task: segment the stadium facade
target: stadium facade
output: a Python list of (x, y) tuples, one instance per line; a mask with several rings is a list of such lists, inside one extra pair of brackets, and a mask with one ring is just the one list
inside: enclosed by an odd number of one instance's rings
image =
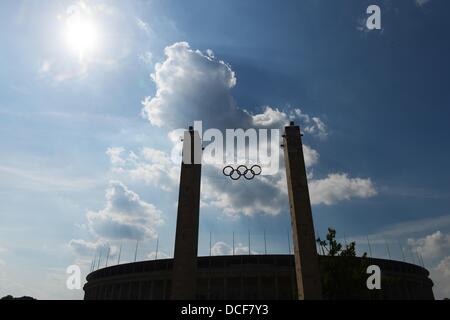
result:
[[(297, 291), (294, 255), (236, 255), (227, 256), (198, 257), (197, 262), (196, 291), (195, 299), (204, 300), (257, 300), (261, 299), (276, 300), (292, 300), (297, 299)], [(87, 282), (84, 287), (86, 300), (162, 300), (171, 299), (173, 259), (163, 259), (122, 264), (108, 267), (97, 270), (88, 275)], [(382, 271), (381, 290), (367, 290), (357, 297), (361, 299), (390, 300), (394, 299), (407, 300), (429, 300), (434, 299), (432, 289), (433, 284), (426, 269), (410, 263), (381, 259), (369, 259), (371, 264), (378, 265)], [(319, 264), (326, 259), (340, 259), (341, 257), (325, 257), (319, 257)], [(338, 298), (345, 299), (349, 297), (342, 296)]]

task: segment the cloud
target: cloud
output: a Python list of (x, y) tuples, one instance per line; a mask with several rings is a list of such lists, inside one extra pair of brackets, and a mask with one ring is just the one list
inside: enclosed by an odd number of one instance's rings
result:
[(102, 239), (109, 240), (134, 239), (137, 240), (152, 238), (156, 238), (157, 234), (156, 227), (164, 222), (160, 212), (155, 206), (140, 199), (139, 195), (128, 189), (123, 183), (116, 181), (112, 181), (106, 192), (106, 204), (105, 208), (97, 212), (89, 211), (86, 215), (88, 222), (88, 227), (91, 233)]
[[(370, 239), (396, 239), (407, 236), (417, 235), (422, 233), (431, 231), (435, 232), (437, 229), (442, 228), (450, 227), (450, 215), (444, 215), (436, 217), (415, 220), (403, 222), (387, 227), (379, 231), (378, 233), (370, 235)], [(364, 236), (362, 241), (365, 241), (365, 236)]]
[(137, 18), (136, 21), (136, 23), (139, 29), (140, 29), (147, 34), (151, 33), (152, 31), (152, 30), (149, 24), (142, 20), (143, 19)]
[(272, 108), (268, 106), (267, 106), (262, 114), (259, 114), (252, 116), (253, 124), (257, 125), (255, 126), (270, 127), (281, 128), (289, 122), (289, 118), (287, 114), (278, 110), (277, 108)]
[(428, 258), (434, 258), (442, 256), (445, 253), (450, 253), (450, 234), (444, 234), (440, 231), (436, 231), (435, 233), (431, 234), (419, 239), (411, 239), (413, 238), (408, 239), (408, 244), (420, 253), (423, 257)]
[[(430, 269), (430, 276), (434, 283), (434, 287), (433, 290), (437, 299), (450, 298), (450, 233), (444, 233), (439, 230), (435, 232), (419, 238), (409, 238), (407, 242), (413, 251), (417, 251), (425, 260), (427, 265), (432, 266)], [(445, 221), (442, 217), (434, 220), (444, 222), (439, 228), (445, 227)]]
[(237, 84), (236, 76), (230, 65), (221, 60), (216, 59), (211, 51), (203, 52), (191, 49), (187, 42), (179, 42), (165, 48), (166, 59), (161, 63), (157, 63), (151, 77), (156, 86), (156, 94), (152, 97), (148, 96), (144, 99), (142, 115), (155, 126), (168, 128), (170, 130), (185, 128), (196, 120), (202, 120), (206, 128), (237, 128), (264, 127), (281, 128), (291, 120), (298, 119), (304, 124), (304, 131), (324, 137), (327, 133), (325, 124), (317, 117), (311, 117), (305, 114), (299, 109), (295, 109), (288, 114), (276, 108), (265, 106), (263, 114), (252, 114), (245, 110), (238, 107), (231, 93), (231, 89)]
[(72, 239), (69, 243), (69, 247), (77, 254), (81, 256), (90, 256), (95, 252), (96, 252), (99, 247), (98, 243), (91, 242), (81, 239)]
[[(215, 207), (220, 209), (229, 217), (236, 217), (240, 214), (251, 215), (257, 212), (272, 215), (278, 214), (282, 208), (280, 203), (285, 195), (280, 193), (279, 186), (275, 182), (279, 177), (269, 177), (252, 181), (252, 189), (246, 183), (238, 182), (231, 182), (223, 176), (222, 169), (211, 165), (204, 165), (202, 171), (202, 207)], [(151, 148), (144, 148), (137, 154), (132, 151), (127, 152), (121, 147), (108, 149), (107, 153), (110, 157), (113, 171), (120, 177), (142, 182), (149, 185), (158, 187), (165, 191), (177, 190), (180, 176), (180, 164), (173, 162), (167, 153)], [(314, 163), (319, 158), (315, 150), (308, 148), (308, 163)]]
[(434, 285), (433, 290), (436, 298), (439, 299), (450, 298), (450, 256), (443, 258), (437, 266), (430, 271), (431, 278), (433, 279)]
[(117, 246), (108, 244), (108, 243), (101, 239), (99, 239), (95, 242), (87, 241), (83, 239), (72, 239), (69, 243), (69, 247), (79, 256), (92, 258), (97, 255), (101, 252), (105, 254), (109, 248), (110, 257), (113, 257), (118, 251)]
[(156, 149), (145, 147), (137, 154), (132, 151), (125, 155), (125, 149), (121, 147), (108, 148), (106, 153), (110, 158), (113, 172), (117, 173), (120, 175), (125, 176), (135, 181), (141, 181), (148, 185), (158, 186), (166, 191), (170, 191), (177, 183), (179, 179), (180, 164), (174, 164), (168, 154)]
[(153, 55), (150, 51), (146, 51), (138, 56), (140, 61), (142, 61), (143, 64), (148, 65), (152, 65), (153, 63)]
[[(225, 242), (219, 241), (214, 244), (211, 248), (211, 255), (214, 256), (232, 255), (233, 253), (233, 247), (228, 244)], [(234, 254), (237, 255), (244, 255), (249, 253), (249, 247), (242, 244), (243, 243), (239, 243), (235, 246), (234, 250)], [(259, 254), (255, 251), (251, 250), (251, 254)]]
[[(152, 125), (163, 128), (168, 132), (173, 143), (179, 141), (174, 133), (178, 128), (185, 128), (198, 120), (202, 120), (204, 129), (216, 128), (222, 131), (227, 128), (267, 128), (282, 129), (291, 119), (301, 125), (303, 133), (324, 139), (329, 135), (326, 124), (318, 117), (306, 114), (299, 108), (289, 108), (285, 110), (271, 106), (264, 106), (259, 114), (239, 107), (230, 92), (237, 85), (237, 77), (229, 64), (216, 58), (212, 51), (203, 52), (192, 49), (187, 42), (179, 42), (165, 48), (165, 61), (155, 64), (155, 70), (151, 75), (156, 87), (156, 94), (144, 98), (142, 114)], [(223, 177), (221, 167), (204, 163), (202, 171), (202, 206), (218, 208), (227, 216), (236, 218), (240, 215), (251, 215), (258, 214), (275, 215), (288, 208), (284, 162), (281, 154), (279, 173), (274, 175), (258, 177), (250, 183), (245, 181), (230, 181)], [(366, 198), (377, 194), (370, 179), (349, 178), (347, 174), (331, 174), (326, 179), (310, 181), (312, 193), (313, 203), (330, 205), (340, 201), (356, 198)], [(142, 154), (125, 161), (128, 165), (122, 165), (116, 170), (155, 185), (162, 185), (166, 190), (170, 187), (163, 181), (170, 181), (171, 186), (177, 184), (179, 177), (179, 164), (171, 164), (167, 155), (158, 154), (155, 149), (147, 160)], [(309, 170), (308, 177), (312, 179), (312, 167), (319, 162), (319, 153), (309, 146), (304, 145), (305, 164)], [(162, 179), (163, 175), (170, 178)]]
[[(223, 177), (221, 169), (214, 166), (204, 165), (203, 169), (202, 194), (202, 207), (219, 207), (228, 217), (236, 217), (240, 214), (249, 215), (260, 213), (271, 215), (277, 215), (283, 208), (283, 203), (286, 197), (284, 189), (286, 184), (283, 175), (252, 180), (252, 188), (248, 188), (246, 184), (230, 182)], [(117, 173), (120, 178), (126, 178), (152, 186), (156, 186), (165, 191), (177, 190), (180, 174), (180, 164), (173, 162), (168, 154), (156, 149), (144, 148), (137, 154), (132, 151), (127, 152), (123, 147), (108, 148), (107, 154), (110, 158), (113, 172)], [(305, 163), (308, 168), (317, 163), (319, 158), (318, 152), (304, 144)]]
[(125, 150), (123, 147), (112, 147), (107, 149), (106, 153), (109, 157), (112, 165), (114, 166), (119, 165), (124, 165), (126, 161), (122, 157), (122, 155)]
[(313, 166), (318, 163), (319, 158), (319, 154), (318, 152), (307, 145), (303, 144), (303, 151), (304, 155), (305, 165), (307, 169)]
[(213, 173), (210, 168), (210, 175), (205, 177), (202, 182), (202, 200), (206, 205), (220, 209), (225, 215), (231, 218), (237, 218), (242, 214), (247, 216), (251, 216), (256, 214), (273, 215), (277, 215), (285, 208), (287, 197), (280, 189), (276, 182), (279, 177), (260, 177), (249, 182), (241, 180), (237, 181), (232, 181), (228, 178), (223, 177), (222, 173)]
[[(219, 208), (229, 217), (236, 217), (240, 214), (251, 215), (258, 213), (276, 215), (283, 209), (286, 198), (286, 194), (284, 190), (286, 185), (284, 175), (271, 176), (251, 181), (253, 187), (249, 188), (247, 183), (229, 181), (222, 174), (222, 168), (210, 165), (204, 165), (202, 176), (202, 206)], [(137, 154), (132, 151), (128, 151), (121, 147), (108, 148), (107, 154), (110, 158), (113, 171), (122, 179), (126, 178), (152, 186), (156, 186), (165, 191), (177, 190), (180, 174), (180, 164), (172, 162), (168, 154), (156, 149), (148, 148), (143, 148)], [(317, 151), (305, 145), (304, 149), (306, 166), (309, 167), (317, 163), (319, 156)]]
[(321, 204), (330, 205), (343, 200), (348, 200), (352, 198), (368, 198), (376, 195), (377, 193), (373, 184), (370, 179), (353, 178), (349, 178), (347, 174), (342, 174), (338, 173), (336, 174), (329, 174), (327, 178), (323, 179), (315, 180), (310, 181), (309, 186), (311, 201), (312, 204)]
[(170, 128), (169, 130), (184, 128), (195, 120), (202, 119), (208, 127), (222, 128), (222, 125), (231, 128), (236, 126), (235, 119), (242, 119), (236, 127), (248, 127), (250, 118), (242, 110), (238, 109), (230, 93), (230, 89), (236, 85), (236, 77), (230, 66), (222, 61), (216, 60), (197, 50), (191, 50), (187, 42), (179, 42), (165, 48), (166, 61), (156, 64), (155, 71), (151, 76), (156, 86), (156, 93), (154, 97), (146, 97), (143, 102), (143, 114), (154, 126)]
[(282, 128), (291, 121), (295, 121), (300, 125), (303, 132), (325, 139), (328, 135), (327, 127), (324, 122), (318, 117), (312, 117), (305, 113), (304, 114), (300, 108), (296, 108), (287, 112), (281, 111), (277, 108), (266, 106), (263, 113), (254, 115), (251, 115), (253, 124), (255, 127)]
[(430, 2), (432, 1), (430, 0), (414, 0), (417, 6), (421, 7), (429, 3)]
[(146, 258), (150, 260), (161, 259), (165, 259), (170, 258), (170, 255), (162, 251), (158, 251), (157, 256), (156, 255), (156, 251), (153, 251), (146, 255)]
[(232, 249), (227, 243), (223, 242), (216, 242), (211, 248), (211, 254), (214, 256), (229, 255), (231, 252), (232, 254)]

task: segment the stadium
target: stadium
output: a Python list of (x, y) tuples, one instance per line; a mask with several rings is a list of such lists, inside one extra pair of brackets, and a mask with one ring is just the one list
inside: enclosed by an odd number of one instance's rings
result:
[[(297, 299), (297, 290), (293, 255), (239, 255), (230, 256), (199, 257), (197, 262), (196, 299), (203, 300), (292, 300)], [(87, 282), (84, 287), (86, 300), (165, 300), (171, 297), (173, 259), (164, 259), (122, 264), (97, 270), (88, 275)], [(370, 263), (378, 265), (382, 270), (382, 286), (381, 290), (366, 291), (366, 295), (361, 295), (359, 299), (388, 300), (434, 300), (432, 289), (433, 284), (426, 269), (410, 263), (381, 259), (370, 259)], [(340, 257), (324, 257), (319, 257), (319, 261), (326, 259), (339, 259)]]

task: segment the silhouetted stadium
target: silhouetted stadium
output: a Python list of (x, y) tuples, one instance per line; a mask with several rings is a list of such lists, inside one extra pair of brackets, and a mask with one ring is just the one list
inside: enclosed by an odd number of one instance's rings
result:
[[(204, 300), (212, 299), (216, 300), (225, 299), (253, 299), (288, 300), (297, 299), (297, 290), (293, 255), (241, 255), (237, 256), (223, 256), (199, 257), (197, 273), (196, 298)], [(87, 282), (84, 287), (86, 300), (114, 299), (153, 300), (171, 299), (171, 283), (173, 259), (165, 259), (122, 264), (97, 270), (88, 275)], [(363, 299), (404, 299), (409, 300), (419, 299), (423, 300), (434, 299), (432, 289), (433, 284), (426, 269), (413, 264), (390, 260), (380, 259), (370, 259), (370, 263), (378, 265), (382, 271), (382, 290), (367, 290), (366, 295), (359, 296)], [(340, 257), (320, 257), (320, 262), (324, 259), (340, 259)], [(352, 258), (358, 260), (361, 258)]]

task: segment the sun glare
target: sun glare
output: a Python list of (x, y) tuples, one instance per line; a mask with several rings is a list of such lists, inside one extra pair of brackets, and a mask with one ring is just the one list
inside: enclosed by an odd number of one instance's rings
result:
[(80, 60), (84, 59), (98, 49), (99, 41), (99, 34), (98, 29), (93, 21), (86, 17), (76, 16), (71, 17), (67, 19), (65, 29), (65, 39), (69, 48), (70, 49), (77, 54)]

